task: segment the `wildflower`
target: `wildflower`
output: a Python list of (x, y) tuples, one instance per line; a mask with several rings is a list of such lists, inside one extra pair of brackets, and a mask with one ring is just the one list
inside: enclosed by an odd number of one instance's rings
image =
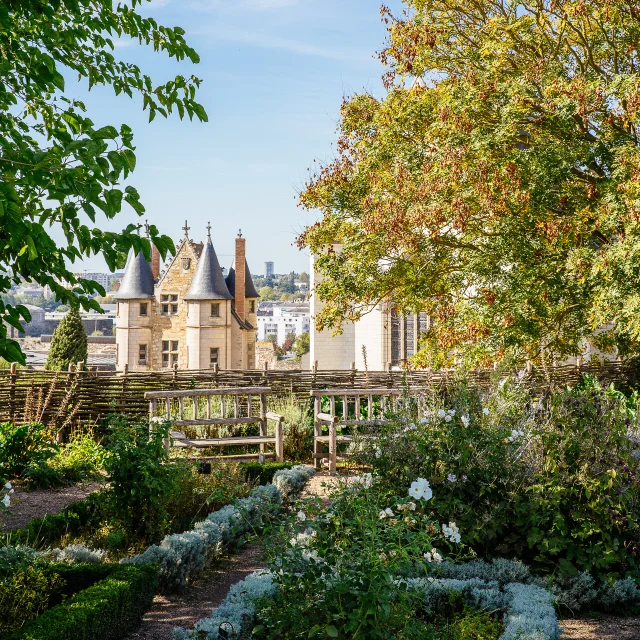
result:
[(416, 521), (414, 518), (411, 518), (407, 516), (407, 517), (404, 518), (404, 522), (410, 526), (415, 525)]
[(383, 510), (379, 512), (379, 519), (384, 519), (388, 516), (387, 515), (385, 511), (386, 510)]
[(461, 537), (457, 525), (453, 522), (449, 522), (448, 526), (444, 524), (442, 526), (442, 530), (445, 537), (452, 542), (456, 543), (460, 543)]
[(382, 455), (382, 451), (380, 449), (376, 449), (375, 453), (375, 457), (378, 458), (380, 458)]
[(393, 558), (394, 557), (396, 557), (397, 553), (395, 550), (391, 550), (389, 554), (389, 556)]
[(372, 484), (373, 478), (371, 473), (366, 473), (361, 476), (355, 478), (354, 482), (362, 485), (365, 489), (369, 489)]
[(155, 416), (150, 419), (150, 421), (151, 423), (156, 424), (160, 424), (164, 423), (165, 419), (159, 416)]
[(394, 516), (394, 513), (391, 508), (387, 508), (384, 510), (387, 516), (392, 517)]
[(416, 507), (416, 504), (413, 502), (411, 502), (407, 505), (410, 511), (415, 511)]
[(462, 481), (465, 482), (467, 482), (468, 478), (467, 475), (463, 475), (462, 477)]
[(440, 409), (438, 412), (438, 416), (439, 418), (443, 418), (445, 417), (446, 413), (444, 409)]
[(448, 482), (453, 483), (457, 481), (457, 476), (454, 474), (453, 473), (449, 473), (447, 476), (447, 478)]
[(387, 557), (385, 553), (383, 552), (379, 554), (379, 557), (380, 561), (385, 562), (387, 561)]
[(449, 414), (448, 413), (445, 417), (445, 421), (447, 422), (451, 422), (452, 418), (453, 417)]
[(519, 439), (524, 436), (524, 432), (521, 430), (517, 430), (515, 429), (511, 431), (511, 435), (506, 439), (510, 442), (513, 442), (518, 439)]
[(484, 410), (482, 411), (485, 416), (488, 416), (489, 414), (489, 409), (486, 407), (482, 409)]
[(10, 505), (10, 498), (9, 494), (6, 494), (2, 500), (2, 502), (7, 509)]
[(430, 500), (432, 496), (432, 491), (429, 482), (423, 478), (419, 478), (412, 483), (409, 489), (409, 495), (416, 499), (423, 499), (426, 501)]
[(6, 482), (5, 487), (5, 489), (9, 490), (12, 489), (12, 484), (10, 482)]
[(461, 420), (464, 426), (467, 427), (469, 426), (469, 421), (470, 423), (469, 417), (465, 415), (466, 416), (461, 416)]
[(394, 518), (391, 518), (393, 519), (389, 519), (391, 520), (389, 521), (391, 525), (396, 525), (398, 522), (398, 520)]
[(452, 409), (447, 411), (448, 414), (453, 417), (454, 416), (455, 416), (456, 411)]
[(299, 511), (296, 516), (296, 517), (298, 521), (303, 522), (306, 520), (306, 516), (304, 512), (303, 511)]
[(437, 563), (441, 563), (443, 559), (439, 553), (434, 547), (430, 552), (424, 553), (423, 556), (430, 564), (432, 562)]
[(420, 419), (420, 424), (425, 425), (429, 422), (427, 417), (424, 417)]

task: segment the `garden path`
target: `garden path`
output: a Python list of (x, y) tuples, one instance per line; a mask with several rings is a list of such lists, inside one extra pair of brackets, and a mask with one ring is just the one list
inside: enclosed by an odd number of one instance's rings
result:
[(636, 640), (640, 639), (640, 618), (636, 617), (630, 618), (623, 618), (603, 616), (602, 618), (594, 619), (561, 619), (560, 624), (563, 629), (562, 639), (573, 640)]
[[(166, 640), (171, 637), (173, 628), (180, 626), (184, 628), (190, 627), (199, 620), (210, 615), (220, 604), (233, 584), (238, 582), (254, 571), (263, 567), (263, 547), (258, 544), (248, 544), (240, 549), (237, 553), (224, 558), (212, 566), (205, 574), (178, 593), (169, 595), (156, 595), (151, 609), (145, 614), (141, 626), (134, 632), (129, 634), (124, 640)], [(322, 473), (311, 478), (307, 483), (302, 498), (314, 495), (326, 497), (329, 486), (323, 486), (337, 483), (337, 479)]]
[(60, 488), (28, 490), (19, 484), (14, 485), (15, 493), (11, 496), (12, 502), (9, 515), (0, 515), (0, 531), (17, 529), (24, 526), (33, 518), (41, 518), (48, 514), (56, 514), (60, 512), (70, 503), (84, 499), (90, 494), (100, 489), (101, 485), (96, 482), (89, 482)]

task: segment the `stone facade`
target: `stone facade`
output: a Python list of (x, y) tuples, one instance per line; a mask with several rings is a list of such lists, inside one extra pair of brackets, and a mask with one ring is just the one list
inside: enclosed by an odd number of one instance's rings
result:
[[(216, 364), (221, 369), (255, 369), (255, 351), (257, 316), (257, 295), (251, 281), (247, 267), (234, 285), (230, 280), (234, 266), (225, 281), (209, 236), (204, 244), (189, 240), (185, 224), (185, 237), (177, 246), (176, 254), (156, 281), (158, 267), (154, 256), (151, 264), (139, 256), (130, 256), (122, 286), (116, 295), (118, 303), (116, 323), (117, 369), (122, 371), (126, 364), (129, 371), (148, 371), (176, 368), (193, 370), (214, 368)], [(245, 238), (237, 238), (235, 264), (245, 264)], [(233, 296), (230, 287), (236, 290)]]

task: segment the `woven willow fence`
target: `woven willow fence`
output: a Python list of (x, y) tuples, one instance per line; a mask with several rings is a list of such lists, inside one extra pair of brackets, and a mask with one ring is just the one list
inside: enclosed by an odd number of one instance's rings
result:
[[(142, 418), (148, 414), (148, 404), (144, 397), (145, 391), (254, 386), (266, 386), (271, 388), (275, 396), (282, 397), (293, 395), (307, 403), (312, 389), (345, 388), (397, 388), (402, 386), (404, 380), (413, 389), (424, 389), (445, 386), (455, 379), (456, 373), (452, 371), (374, 371), (366, 372), (353, 369), (338, 371), (282, 371), (272, 370), (256, 371), (172, 370), (164, 372), (128, 373), (81, 371), (59, 372), (20, 370), (15, 369), (0, 371), (0, 421), (24, 422), (25, 404), (34, 404), (38, 398), (47, 398), (42, 420), (54, 419), (62, 405), (73, 406), (74, 423), (94, 423), (109, 413), (118, 412)], [(633, 384), (638, 380), (640, 365), (634, 361), (622, 362), (616, 361), (597, 364), (571, 365), (546, 369), (529, 368), (519, 374), (523, 381), (541, 389), (553, 386), (574, 384), (585, 374), (592, 374), (606, 382), (623, 382)], [(489, 384), (494, 373), (489, 369), (465, 374), (471, 385), (483, 387)]]

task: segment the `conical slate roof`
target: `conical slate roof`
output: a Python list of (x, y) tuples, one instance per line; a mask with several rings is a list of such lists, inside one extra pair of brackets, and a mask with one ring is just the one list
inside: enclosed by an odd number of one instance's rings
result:
[[(245, 261), (245, 298), (258, 298), (260, 294), (256, 291), (247, 262)], [(225, 281), (229, 291), (235, 299), (235, 258), (231, 267)]]
[(151, 264), (146, 261), (142, 252), (134, 255), (133, 247), (128, 257), (124, 275), (119, 290), (115, 293), (114, 298), (120, 300), (141, 299), (154, 298), (154, 279)]
[(209, 235), (205, 244), (196, 267), (190, 287), (187, 293), (184, 297), (185, 300), (230, 300), (232, 297), (227, 288), (216, 254)]

